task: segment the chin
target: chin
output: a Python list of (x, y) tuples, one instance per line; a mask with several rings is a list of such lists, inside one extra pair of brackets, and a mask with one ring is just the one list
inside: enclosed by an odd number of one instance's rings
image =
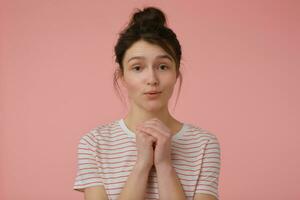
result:
[(154, 104), (150, 104), (144, 105), (144, 109), (150, 112), (154, 112), (159, 111), (163, 109), (165, 105), (161, 103), (152, 103)]

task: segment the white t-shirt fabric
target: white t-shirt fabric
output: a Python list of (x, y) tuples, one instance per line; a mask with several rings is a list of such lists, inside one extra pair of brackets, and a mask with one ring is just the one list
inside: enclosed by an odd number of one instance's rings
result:
[[(73, 189), (77, 191), (83, 192), (85, 188), (95, 186), (103, 185), (110, 200), (116, 200), (120, 194), (136, 162), (137, 157), (136, 140), (135, 133), (128, 129), (123, 119), (119, 119), (108, 124), (100, 125), (81, 136), (77, 149), (77, 173), (74, 182)], [(219, 141), (216, 136), (208, 131), (189, 123), (183, 123), (181, 130), (172, 136), (171, 149), (171, 154), (172, 164), (184, 190), (187, 199), (192, 200), (196, 193), (210, 194), (219, 199), (219, 194), (218, 190), (221, 161), (221, 154)], [(150, 171), (145, 195), (145, 199), (158, 200), (159, 198), (157, 175), (154, 166)]]

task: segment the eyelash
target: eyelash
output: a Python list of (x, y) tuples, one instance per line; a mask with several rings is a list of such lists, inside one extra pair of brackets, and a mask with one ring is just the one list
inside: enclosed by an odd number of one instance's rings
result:
[[(138, 67), (140, 67), (140, 65), (136, 65), (136, 66), (132, 68), (135, 72), (137, 70), (134, 70)], [(159, 65), (162, 66), (163, 66), (167, 69), (170, 67), (164, 64)]]

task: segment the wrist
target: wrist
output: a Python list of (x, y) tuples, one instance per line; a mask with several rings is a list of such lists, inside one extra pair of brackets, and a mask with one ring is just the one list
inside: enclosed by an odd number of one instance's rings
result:
[(165, 172), (173, 170), (173, 165), (172, 167), (171, 163), (160, 163), (162, 164), (155, 165), (156, 171), (159, 172), (161, 172), (159, 171)]
[(138, 162), (137, 162), (134, 167), (135, 170), (142, 173), (147, 173), (147, 175), (150, 171), (152, 166), (145, 165)]

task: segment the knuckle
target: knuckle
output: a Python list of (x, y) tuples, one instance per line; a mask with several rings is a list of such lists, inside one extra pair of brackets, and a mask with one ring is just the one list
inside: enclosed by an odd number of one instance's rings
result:
[(163, 143), (167, 143), (169, 139), (169, 137), (168, 136), (165, 136), (161, 137), (161, 142)]

